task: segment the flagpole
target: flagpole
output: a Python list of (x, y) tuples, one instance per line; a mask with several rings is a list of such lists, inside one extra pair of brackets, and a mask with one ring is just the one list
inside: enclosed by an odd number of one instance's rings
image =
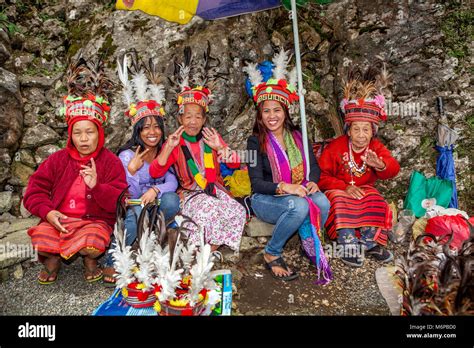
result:
[(297, 16), (296, 0), (291, 0), (292, 19), (294, 40), (295, 51), (296, 63), (298, 82), (298, 90), (300, 110), (301, 122), (303, 141), (304, 153), (306, 161), (306, 180), (310, 181), (309, 180), (310, 165), (309, 164), (309, 155), (308, 142), (307, 129), (305, 109), (305, 104), (304, 95), (305, 91), (303, 85), (302, 71), (298, 29)]

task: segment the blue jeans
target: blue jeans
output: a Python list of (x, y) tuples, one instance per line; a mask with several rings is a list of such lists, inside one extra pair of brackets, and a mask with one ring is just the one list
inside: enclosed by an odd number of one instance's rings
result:
[[(287, 241), (297, 231), (308, 215), (309, 211), (308, 203), (306, 199), (294, 195), (282, 196), (281, 197), (256, 193), (251, 196), (251, 204), (256, 216), (263, 221), (275, 225), (272, 236), (265, 248), (266, 253), (276, 256), (280, 256)], [(330, 203), (326, 196), (322, 192), (317, 192), (308, 196), (319, 208), (321, 213), (321, 226), (324, 226), (327, 219)]]
[(352, 244), (356, 245), (360, 243), (361, 244), (365, 245), (366, 249), (369, 250), (376, 246), (378, 244), (372, 239), (375, 235), (377, 228), (375, 227), (361, 227), (360, 230), (361, 239), (357, 238), (355, 230), (350, 228), (345, 228), (337, 230), (338, 234), (337, 241), (339, 244), (346, 245)]
[[(127, 210), (125, 221), (126, 235), (126, 245), (132, 245), (137, 237), (137, 222), (143, 208), (140, 206), (130, 206)], [(166, 220), (170, 219), (176, 215), (179, 211), (179, 206), (180, 202), (179, 197), (176, 193), (172, 192), (165, 192), (160, 198), (160, 211), (162, 211)], [(116, 237), (112, 236), (111, 241), (111, 245), (109, 249), (106, 253), (104, 264), (107, 267), (111, 267), (113, 264), (113, 259), (112, 255), (110, 251), (115, 248), (115, 238)]]

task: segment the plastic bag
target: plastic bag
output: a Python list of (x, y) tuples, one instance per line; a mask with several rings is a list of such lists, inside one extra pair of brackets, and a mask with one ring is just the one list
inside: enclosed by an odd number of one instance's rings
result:
[(399, 212), (398, 221), (393, 228), (389, 233), (389, 237), (392, 242), (397, 243), (402, 243), (405, 238), (408, 232), (416, 221), (416, 218), (411, 210), (406, 209)]
[(468, 222), (461, 214), (454, 216), (447, 215), (441, 216), (437, 216), (429, 219), (425, 228), (425, 233), (430, 233), (436, 236), (442, 236), (446, 235), (447, 236), (440, 241), (444, 244), (448, 242), (450, 238), (451, 233), (454, 234), (452, 242), (450, 244), (450, 248), (459, 250), (465, 240), (469, 238), (470, 234), (470, 227)]
[(242, 170), (235, 170), (232, 175), (233, 176), (228, 176), (224, 178), (225, 185), (228, 186), (230, 191), (234, 197), (243, 197), (247, 196), (251, 194), (251, 185), (249, 176), (248, 171)]
[(408, 209), (412, 210), (417, 218), (424, 216), (426, 212), (426, 209), (422, 207), (422, 200), (429, 198), (436, 198), (437, 205), (447, 208), (451, 199), (453, 188), (453, 183), (449, 180), (444, 180), (437, 177), (426, 178), (424, 174), (413, 170), (410, 180), (410, 183), (407, 195), (404, 202), (404, 209)]

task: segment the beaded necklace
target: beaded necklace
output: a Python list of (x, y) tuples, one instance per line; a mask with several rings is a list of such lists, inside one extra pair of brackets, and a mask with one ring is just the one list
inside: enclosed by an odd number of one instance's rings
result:
[[(348, 164), (350, 169), (351, 179), (353, 175), (357, 177), (360, 177), (366, 173), (367, 167), (366, 163), (367, 162), (363, 161), (363, 164), (359, 167), (356, 162), (355, 162), (353, 153), (352, 144), (350, 140), (349, 141), (349, 162)], [(367, 158), (368, 148), (370, 147), (366, 146), (368, 147), (366, 148), (363, 156)], [(351, 183), (353, 186), (354, 182), (352, 179)]]

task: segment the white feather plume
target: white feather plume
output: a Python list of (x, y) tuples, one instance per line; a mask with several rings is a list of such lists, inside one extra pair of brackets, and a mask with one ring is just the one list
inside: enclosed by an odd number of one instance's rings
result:
[(135, 274), (138, 282), (145, 284), (145, 289), (143, 290), (148, 290), (152, 286), (153, 280), (154, 265), (153, 260), (153, 252), (155, 248), (156, 242), (156, 238), (155, 234), (150, 232), (149, 228), (146, 228), (142, 234), (139, 243), (139, 249), (136, 260), (138, 266), (138, 270)]
[(183, 269), (184, 267), (185, 272), (188, 272), (190, 270), (192, 262), (194, 261), (194, 254), (196, 250), (196, 246), (189, 240), (188, 239), (187, 247), (183, 247), (180, 257), (182, 263)]
[(118, 75), (123, 87), (123, 100), (126, 104), (128, 107), (133, 101), (134, 95), (132, 86), (129, 79), (128, 74), (128, 59), (127, 55), (124, 55), (122, 63), (118, 57), (117, 60), (117, 69)]
[(112, 252), (112, 254), (114, 261), (114, 268), (117, 274), (116, 277), (117, 278), (116, 285), (117, 288), (124, 288), (134, 280), (133, 271), (136, 266), (135, 262), (132, 255), (133, 253), (130, 246), (126, 246), (126, 228), (122, 236), (120, 230), (119, 232), (116, 223), (114, 230), (114, 235), (116, 239), (116, 246)]
[(183, 246), (182, 243), (178, 243), (175, 250), (172, 262), (162, 280), (161, 283), (162, 288), (158, 298), (161, 301), (165, 301), (171, 299), (175, 297), (175, 292), (177, 287), (180, 283), (182, 278), (183, 269), (176, 269), (177, 260), (179, 259), (179, 255)]
[(161, 105), (165, 97), (165, 90), (163, 85), (157, 85), (151, 84), (153, 85), (149, 85), (149, 93), (150, 99), (154, 100), (155, 101)]
[(257, 86), (264, 81), (261, 73), (258, 69), (257, 67), (257, 63), (250, 63), (245, 67), (244, 66), (243, 71), (248, 75), (250, 82), (253, 86)]
[(288, 74), (287, 68), (289, 60), (289, 57), (288, 52), (281, 48), (280, 52), (275, 55), (272, 60), (273, 64), (274, 64), (273, 77), (278, 80), (282, 79), (286, 79), (286, 75)]
[(297, 88), (297, 70), (295, 66), (290, 72), (289, 75), (289, 84), (296, 88)]
[(190, 304), (193, 305), (197, 302), (199, 293), (203, 288), (207, 288), (212, 287), (213, 283), (210, 273), (213, 265), (211, 254), (211, 246), (208, 244), (206, 244), (197, 252), (196, 257), (196, 263), (191, 269), (190, 273), (192, 277), (191, 285), (189, 295)]
[(132, 84), (135, 90), (135, 92), (137, 100), (141, 101), (148, 100), (148, 80), (145, 75), (144, 71), (140, 71), (134, 75), (132, 79)]
[(169, 269), (170, 263), (170, 255), (168, 245), (164, 248), (157, 244), (153, 252), (153, 263), (155, 268), (156, 274), (156, 278), (153, 283), (160, 284), (165, 278), (166, 274)]
[(179, 64), (180, 70), (179, 72), (180, 78), (179, 86), (182, 91), (184, 88), (185, 87), (189, 87), (189, 83), (191, 67), (183, 64)]

